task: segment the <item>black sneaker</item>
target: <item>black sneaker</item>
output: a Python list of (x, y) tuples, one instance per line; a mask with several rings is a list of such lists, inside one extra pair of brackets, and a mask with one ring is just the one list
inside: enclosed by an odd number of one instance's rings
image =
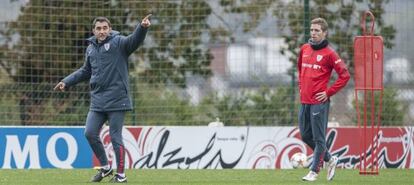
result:
[(117, 174), (113, 176), (112, 179), (108, 182), (115, 183), (127, 183), (127, 179), (126, 177), (122, 177), (118, 174)]
[(97, 174), (96, 175), (92, 177), (91, 182), (99, 182), (104, 178), (108, 176), (113, 174), (113, 172), (112, 168), (111, 168), (107, 170), (106, 170), (102, 168), (100, 169), (99, 169)]

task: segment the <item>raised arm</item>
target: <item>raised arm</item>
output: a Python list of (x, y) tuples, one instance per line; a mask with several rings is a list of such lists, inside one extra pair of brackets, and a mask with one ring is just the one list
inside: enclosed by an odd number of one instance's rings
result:
[(140, 24), (138, 25), (137, 26), (133, 33), (129, 35), (126, 37), (122, 37), (120, 41), (120, 44), (122, 48), (123, 48), (127, 55), (129, 55), (133, 52), (141, 45), (145, 38), (147, 31), (151, 24), (149, 19), (152, 14), (150, 14), (145, 17), (144, 18)]

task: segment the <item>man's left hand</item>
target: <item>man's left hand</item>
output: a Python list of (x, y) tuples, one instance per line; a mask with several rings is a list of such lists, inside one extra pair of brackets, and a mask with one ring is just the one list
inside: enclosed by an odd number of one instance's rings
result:
[(316, 94), (316, 100), (321, 101), (319, 102), (324, 102), (328, 100), (328, 97), (326, 92), (324, 91), (322, 92), (320, 92)]
[(141, 23), (141, 26), (145, 28), (146, 28), (150, 27), (151, 23), (149, 19), (152, 15), (153, 14), (149, 14), (145, 17), (144, 17)]

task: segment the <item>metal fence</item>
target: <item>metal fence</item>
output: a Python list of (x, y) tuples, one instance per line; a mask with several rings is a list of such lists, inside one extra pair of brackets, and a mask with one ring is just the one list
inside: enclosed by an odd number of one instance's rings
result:
[[(376, 17), (376, 34), (383, 36), (385, 45), (384, 64), (384, 75), (385, 91), (382, 121), (384, 125), (411, 125), (414, 117), (414, 98), (412, 68), (414, 42), (410, 34), (414, 27), (412, 23), (414, 2), (407, 0), (390, 1), (384, 0), (341, 1), (263, 0), (163, 0), (149, 1), (93, 0), (89, 1), (73, 0), (2, 0), (0, 17), (0, 125), (83, 125), (89, 106), (88, 82), (83, 82), (63, 93), (51, 91), (55, 84), (82, 65), (87, 44), (85, 39), (91, 36), (91, 21), (97, 16), (106, 16), (111, 20), (113, 29), (128, 35), (146, 14), (152, 13), (152, 25), (145, 42), (129, 59), (129, 71), (131, 94), (135, 109), (128, 114), (127, 125), (205, 125), (219, 118), (226, 125), (296, 125), (299, 106), (296, 73), (296, 56), (300, 45), (306, 42), (309, 19), (316, 17), (325, 17), (330, 25), (328, 38), (353, 73), (352, 46), (354, 37), (361, 34), (360, 23), (362, 13), (370, 9)], [(342, 125), (356, 125), (356, 117), (352, 78), (350, 83), (331, 99), (330, 123)]]

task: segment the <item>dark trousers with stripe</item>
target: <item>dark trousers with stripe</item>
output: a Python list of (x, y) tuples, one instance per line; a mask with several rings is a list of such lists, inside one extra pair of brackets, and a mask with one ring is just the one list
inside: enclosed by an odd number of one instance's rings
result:
[(89, 111), (86, 122), (85, 135), (95, 155), (98, 159), (102, 166), (107, 165), (108, 161), (103, 144), (99, 136), (101, 128), (106, 121), (108, 121), (109, 127), (109, 131), (113, 148), (115, 153), (116, 158), (117, 170), (118, 173), (124, 173), (125, 155), (125, 151), (123, 142), (122, 137), (122, 130), (124, 122), (125, 115), (126, 111), (101, 112)]
[(309, 147), (313, 149), (313, 160), (312, 164), (310, 168), (313, 171), (318, 173), (324, 161), (330, 161), (331, 155), (327, 149), (326, 142), (326, 133), (328, 121), (329, 110), (329, 106), (330, 102), (327, 101), (320, 104), (302, 104), (299, 113), (299, 127), (302, 139)]

